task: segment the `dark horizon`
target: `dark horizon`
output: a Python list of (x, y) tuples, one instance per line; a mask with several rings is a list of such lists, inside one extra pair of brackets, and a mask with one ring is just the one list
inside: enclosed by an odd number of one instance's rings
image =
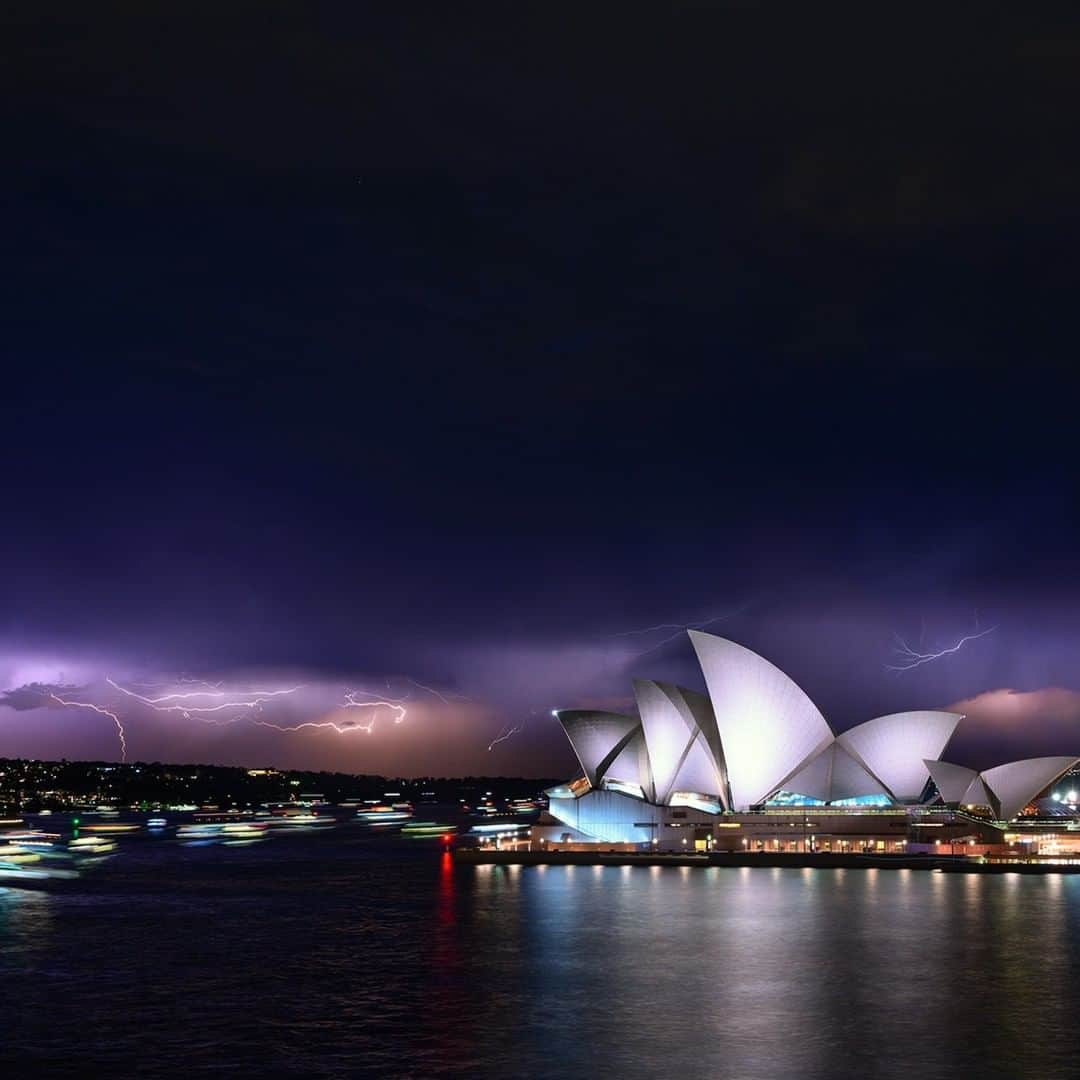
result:
[[(39, 757), (121, 755), (112, 713), (123, 723), (130, 758), (182, 755), (420, 775), (442, 760), (452, 771), (570, 773), (574, 758), (549, 710), (579, 705), (631, 708), (630, 679), (643, 675), (703, 687), (678, 626), (703, 626), (751, 647), (791, 674), (838, 731), (890, 710), (957, 707), (966, 712), (952, 756), (980, 768), (1014, 757), (1080, 751), (1080, 652), (1074, 293), (1080, 154), (1069, 107), (1080, 79), (1080, 14), (1073, 8), (942, 10), (928, 22), (850, 6), (842, 20), (792, 7), (780, 24), (764, 4), (685, 2), (666, 11), (588, 9), (573, 19), (534, 5), (375, 12), (331, 3), (298, 10), (243, 3), (166, 13), (127, 3), (7, 12), (7, 288), (2, 446), (6, 468), (0, 645), (0, 750)], [(154, 710), (143, 698), (214, 688), (236, 700), (301, 686), (279, 700), (216, 713)]]

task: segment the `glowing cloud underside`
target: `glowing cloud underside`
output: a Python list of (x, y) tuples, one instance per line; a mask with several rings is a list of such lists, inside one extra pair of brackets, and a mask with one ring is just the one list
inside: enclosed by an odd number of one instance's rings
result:
[(821, 713), (801, 688), (778, 668), (750, 650), (725, 639), (697, 631), (688, 632), (705, 677), (724, 751), (734, 810), (762, 802), (791, 776), (832, 742), (834, 736)]
[(837, 737), (837, 742), (882, 783), (892, 797), (898, 802), (917, 802), (930, 776), (925, 759), (938, 760), (962, 718), (961, 714), (939, 711), (910, 711), (878, 717), (852, 728)]

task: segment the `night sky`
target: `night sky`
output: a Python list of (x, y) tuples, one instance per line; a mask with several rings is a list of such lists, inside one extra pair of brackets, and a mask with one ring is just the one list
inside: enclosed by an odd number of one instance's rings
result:
[[(237, 3), (14, 5), (1, 16), (4, 234), (0, 669), (0, 755), (118, 757), (113, 719), (49, 696), (98, 704), (125, 724), (128, 758), (276, 764), (393, 773), (570, 775), (574, 759), (550, 709), (588, 704), (628, 709), (635, 675), (703, 685), (680, 626), (702, 625), (760, 651), (795, 677), (838, 731), (886, 711), (964, 704), (951, 758), (982, 768), (1013, 757), (1080, 752), (1080, 507), (1077, 500), (1080, 14), (1074, 5), (829, 6), (743, 3), (374, 5)], [(280, 699), (213, 713), (156, 712), (105, 679), (149, 698), (204, 689), (228, 703), (298, 686)], [(895, 634), (919, 654), (961, 648), (904, 672)], [(348, 691), (382, 706), (342, 708)]]

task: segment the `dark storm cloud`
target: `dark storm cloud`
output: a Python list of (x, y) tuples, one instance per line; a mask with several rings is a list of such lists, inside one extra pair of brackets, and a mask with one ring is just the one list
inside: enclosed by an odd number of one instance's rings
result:
[[(767, 590), (771, 601), (723, 629), (791, 669), (842, 728), (879, 709), (970, 698), (993, 687), (1065, 685), (1077, 651), (1075, 281), (1080, 144), (1072, 135), (1080, 23), (1074, 8), (915, 12), (724, 3), (559, 12), (549, 6), (364, 9), (349, 5), (162, 9), (117, 3), (7, 12), (2, 104), (7, 125), (5, 382), (0, 429), (10, 507), (0, 537), (6, 576), (0, 633), (77, 653), (102, 642), (132, 670), (406, 671), (518, 714), (581, 700), (623, 700), (629, 673), (697, 679), (682, 644), (636, 659), (608, 637), (628, 628), (691, 620)], [(962, 634), (976, 608), (1003, 627), (986, 649), (904, 680), (884, 676), (893, 632)]]
[(82, 688), (71, 685), (51, 685), (35, 683), (0, 691), (0, 708), (8, 708), (18, 712), (47, 708), (63, 708), (64, 706), (56, 701), (54, 695), (63, 696), (80, 693)]

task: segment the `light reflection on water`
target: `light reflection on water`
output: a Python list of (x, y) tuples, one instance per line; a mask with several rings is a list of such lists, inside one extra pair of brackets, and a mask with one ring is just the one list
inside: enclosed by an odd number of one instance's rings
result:
[(1003, 878), (882, 871), (749, 870), (711, 871), (605, 869), (598, 874), (604, 888), (579, 887), (562, 868), (551, 868), (546, 879), (526, 871), (519, 901), (530, 913), (523, 945), (529, 950), (529, 971), (540, 975), (544, 1017), (523, 1025), (519, 1050), (538, 1062), (542, 1041), (564, 1031), (564, 1063), (571, 1072), (599, 1061), (615, 1075), (844, 1076), (1071, 1075), (1070, 1064), (1080, 1046), (1071, 1020), (1069, 975), (1080, 908), (1080, 880), (1073, 878)]
[(267, 1075), (267, 1067), (317, 1076), (624, 1077), (977, 1077), (1067, 1076), (1080, 1048), (1071, 1002), (1080, 920), (1080, 877), (984, 877), (904, 871), (457, 866), (433, 847), (337, 840), (310, 847), (194, 850), (180, 866), (151, 846), (70, 887), (49, 892), (0, 892), (0, 985), (5, 987), (5, 1037), (0, 1060), (46, 1071), (139, 1065), (140, 1075)]

